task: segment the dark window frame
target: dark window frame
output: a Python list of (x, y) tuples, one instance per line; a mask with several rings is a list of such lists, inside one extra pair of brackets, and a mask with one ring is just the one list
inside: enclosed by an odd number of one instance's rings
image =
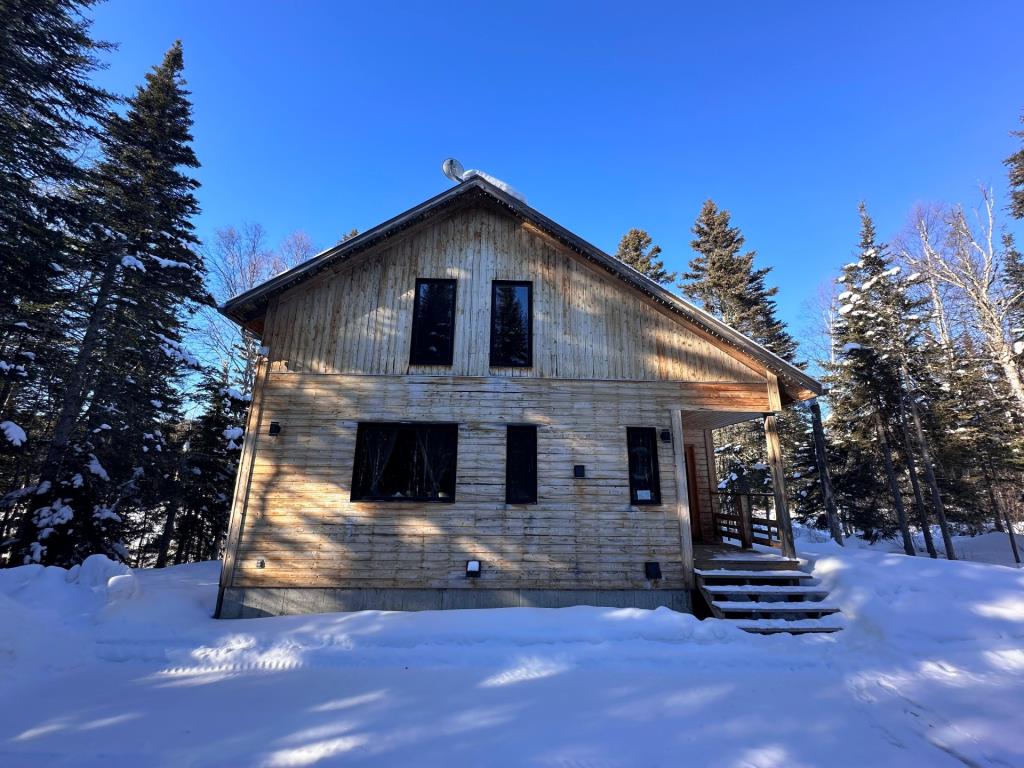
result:
[[(491, 303), (489, 361), (489, 366), (493, 368), (533, 368), (533, 282), (520, 280), (492, 280)], [(495, 317), (496, 297), (498, 286), (514, 286), (527, 288), (527, 332), (526, 355), (528, 362), (524, 363), (515, 363), (496, 361), (495, 334)]]
[[(660, 505), (662, 500), (658, 454), (658, 438), (657, 429), (653, 427), (627, 427), (627, 450), (630, 503), (637, 506), (652, 505)], [(637, 468), (637, 461), (634, 449), (634, 439), (641, 439), (642, 434), (644, 442), (648, 443), (647, 447), (650, 458), (650, 464), (649, 471), (651, 483), (651, 488), (640, 488), (636, 482)], [(651, 499), (647, 500), (638, 499), (638, 493), (642, 490), (651, 491)]]
[[(366, 421), (358, 422), (350, 488), (350, 502), (398, 503), (455, 503), (458, 481), (458, 446), (459, 424), (451, 422), (389, 421)], [(401, 430), (431, 429), (450, 433), (453, 437), (451, 466), (450, 473), (451, 478), (450, 495), (446, 497), (379, 495), (371, 494), (361, 487), (361, 474), (367, 471), (360, 463), (364, 454), (368, 431), (375, 428), (387, 428), (397, 432)], [(382, 467), (381, 473), (387, 470)]]
[[(455, 327), (457, 309), (458, 293), (458, 280), (448, 278), (417, 278), (415, 282), (409, 360), (409, 365), (429, 365), (452, 366), (454, 359)], [(451, 329), (447, 354), (434, 358), (423, 354), (423, 349), (426, 345), (421, 337), (425, 331), (423, 323), (418, 321), (418, 313), (420, 306), (420, 286), (431, 284), (450, 284), (452, 288), (451, 309)]]
[[(533, 424), (508, 424), (506, 428), (506, 461), (505, 504), (538, 504), (538, 433), (537, 426)], [(524, 480), (513, 476), (514, 469), (512, 462), (513, 434), (532, 434), (532, 471), (532, 492), (522, 495), (513, 495), (513, 488), (521, 489), (523, 485), (529, 483), (531, 479)], [(515, 469), (520, 468), (517, 464)]]

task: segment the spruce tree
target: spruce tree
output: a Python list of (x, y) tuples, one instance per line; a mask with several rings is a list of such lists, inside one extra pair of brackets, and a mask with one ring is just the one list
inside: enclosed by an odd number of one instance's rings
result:
[(709, 312), (787, 361), (794, 362), (797, 345), (777, 316), (774, 298), (778, 288), (766, 286), (765, 280), (771, 268), (754, 269), (755, 251), (741, 252), (746, 240), (737, 227), (732, 226), (730, 212), (721, 209), (710, 199), (704, 204), (692, 230), (695, 236), (690, 245), (697, 254), (689, 263), (689, 270), (683, 273), (680, 288), (684, 294), (696, 300)]
[[(679, 286), (683, 293), (698, 302), (709, 312), (787, 361), (794, 362), (797, 345), (777, 316), (774, 298), (778, 289), (766, 287), (765, 279), (770, 272), (770, 268), (754, 269), (755, 251), (742, 251), (745, 240), (739, 229), (732, 226), (729, 212), (718, 208), (713, 201), (707, 200), (692, 229), (695, 239), (690, 243), (696, 254), (691, 260)], [(770, 475), (767, 471), (765, 438), (760, 422), (748, 422), (717, 430), (716, 439), (726, 449), (715, 455), (721, 490), (731, 493), (772, 493)], [(790, 468), (787, 474), (792, 474), (792, 466), (801, 434), (797, 415), (787, 412), (779, 418), (778, 425), (784, 460)]]
[[(900, 476), (905, 472), (912, 481), (921, 527), (928, 528), (916, 475), (919, 464), (924, 471), (930, 491), (932, 509), (943, 531), (947, 557), (954, 558), (942, 500), (935, 480), (930, 444), (917, 425), (923, 404), (920, 389), (927, 347), (922, 344), (924, 299), (912, 296), (911, 281), (900, 276), (901, 268), (893, 265), (886, 245), (878, 242), (873, 222), (862, 203), (860, 253), (857, 261), (845, 266), (840, 280), (847, 289), (840, 295), (839, 321), (836, 326), (837, 362), (830, 369), (831, 401), (834, 412), (847, 423), (848, 439), (857, 444), (858, 453), (873, 453), (882, 469), (896, 521), (907, 554), (915, 554)], [(914, 452), (920, 451), (920, 465)]]
[(621, 239), (615, 254), (617, 258), (641, 273), (658, 283), (664, 285), (674, 282), (676, 278), (676, 273), (665, 270), (663, 261), (657, 257), (661, 254), (661, 246), (653, 245), (651, 236), (643, 230), (634, 228), (629, 230)]
[(75, 283), (67, 276), (66, 254), (83, 225), (83, 212), (68, 191), (83, 180), (87, 169), (79, 162), (84, 146), (95, 137), (96, 120), (102, 116), (112, 96), (88, 81), (91, 74), (101, 66), (98, 56), (112, 46), (92, 39), (86, 13), (95, 0), (6, 0), (0, 4), (0, 422), (8, 425), (0, 434), (0, 483), (14, 485), (24, 479), (18, 464), (5, 462), (2, 455), (15, 447), (19, 457), (31, 462), (35, 455), (25, 455), (35, 447), (44, 420), (35, 416), (48, 402), (52, 380), (64, 363), (62, 311)]
[(244, 432), (243, 426), (249, 399), (229, 384), (228, 370), (223, 368), (218, 371), (206, 370), (195, 395), (203, 404), (203, 411), (197, 419), (184, 425), (180, 430), (174, 446), (178, 458), (173, 475), (168, 477), (163, 506), (164, 517), (162, 531), (156, 543), (156, 568), (170, 563), (172, 546), (174, 563), (218, 558), (226, 534), (234, 480)]
[[(1010, 198), (1010, 204), (1009, 209), (1012, 216), (1018, 219), (1024, 218), (1024, 145), (1004, 161), (1008, 167)], [(1012, 135), (1024, 140), (1024, 130), (1012, 132)], [(1024, 124), (1024, 114), (1020, 121)]]
[(37, 502), (20, 531), (19, 548), (24, 560), (69, 565), (96, 551), (123, 558), (126, 553), (120, 540), (126, 513), (133, 508), (147, 508), (161, 502), (162, 481), (173, 469), (173, 458), (167, 450), (168, 433), (180, 419), (182, 375), (198, 364), (181, 343), (188, 312), (209, 299), (203, 286), (204, 269), (190, 219), (199, 211), (193, 192), (199, 184), (186, 172), (199, 164), (190, 146), (191, 108), (181, 75), (183, 64), (181, 44), (177, 42), (128, 102), (127, 113), (107, 116), (101, 141), (103, 158), (80, 193), (89, 206), (95, 223), (82, 248), (82, 268), (91, 277), (78, 312), (82, 337), (60, 398), (60, 408), (49, 449), (39, 475)]

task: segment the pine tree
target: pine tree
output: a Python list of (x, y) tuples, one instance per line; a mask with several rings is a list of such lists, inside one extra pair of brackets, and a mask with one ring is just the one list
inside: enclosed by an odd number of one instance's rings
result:
[(634, 228), (629, 230), (621, 239), (615, 256), (622, 261), (637, 271), (658, 283), (664, 285), (674, 282), (676, 278), (676, 273), (666, 271), (662, 260), (657, 257), (661, 254), (660, 246), (652, 245), (652, 238), (646, 231)]
[[(835, 341), (839, 351), (837, 363), (830, 368), (831, 402), (835, 414), (847, 424), (848, 440), (856, 444), (859, 453), (874, 453), (881, 466), (906, 554), (915, 554), (900, 476), (904, 471), (912, 482), (921, 528), (929, 528), (917, 480), (917, 467), (922, 467), (929, 485), (932, 508), (943, 532), (948, 558), (954, 557), (942, 500), (935, 479), (930, 444), (925, 434), (917, 428), (922, 404), (918, 391), (927, 366), (922, 365), (928, 348), (922, 345), (924, 299), (911, 295), (911, 281), (899, 277), (902, 268), (893, 265), (887, 246), (877, 241), (874, 225), (862, 203), (860, 253), (859, 261), (846, 265), (839, 280), (848, 288), (838, 296), (841, 303)], [(920, 465), (914, 452), (920, 451)], [(885, 525), (876, 520), (872, 526)]]
[[(73, 184), (81, 182), (87, 171), (79, 161), (83, 146), (95, 136), (95, 123), (113, 97), (89, 82), (89, 76), (101, 66), (97, 56), (112, 46), (92, 39), (86, 13), (95, 0), (8, 0), (0, 5), (0, 420), (11, 434), (27, 433), (27, 441), (13, 441), (0, 431), (0, 487), (22, 482), (24, 461), (30, 463), (42, 421), (35, 416), (48, 399), (52, 379), (64, 364), (61, 317), (64, 303), (75, 286), (66, 276), (65, 253), (83, 226), (82, 211), (68, 192)], [(3, 454), (17, 454), (12, 464), (3, 460)]]
[(156, 568), (169, 563), (172, 541), (175, 545), (173, 563), (217, 558), (226, 534), (234, 480), (244, 432), (243, 426), (249, 399), (229, 384), (229, 376), (226, 367), (218, 371), (206, 370), (196, 395), (203, 403), (203, 413), (181, 429), (175, 446), (179, 459), (173, 476), (166, 483), (163, 528), (156, 545)]
[(741, 253), (745, 239), (738, 228), (731, 225), (731, 214), (708, 199), (704, 205), (692, 230), (696, 238), (690, 243), (697, 255), (689, 263), (689, 271), (683, 273), (680, 288), (684, 294), (700, 302), (706, 310), (787, 361), (793, 362), (796, 354), (796, 342), (786, 330), (784, 323), (777, 318), (774, 297), (778, 288), (765, 286), (765, 280), (771, 268), (754, 269), (755, 251)]
[(91, 277), (79, 311), (82, 338), (60, 399), (60, 411), (39, 477), (38, 503), (20, 530), (19, 549), (26, 560), (69, 565), (96, 551), (123, 558), (126, 552), (120, 540), (126, 513), (133, 508), (150, 508), (162, 502), (162, 480), (173, 471), (173, 458), (166, 449), (169, 432), (180, 419), (182, 375), (198, 363), (181, 344), (187, 314), (199, 304), (210, 302), (203, 285), (204, 269), (190, 219), (199, 211), (193, 193), (198, 184), (185, 170), (199, 166), (190, 145), (191, 108), (181, 75), (183, 61), (180, 43), (176, 43), (128, 102), (127, 114), (107, 116), (101, 141), (103, 157), (81, 195), (87, 202), (95, 223), (81, 255), (83, 273)]
[[(766, 287), (765, 280), (771, 269), (754, 269), (754, 251), (741, 252), (745, 241), (739, 229), (732, 226), (729, 212), (718, 208), (713, 201), (707, 200), (692, 229), (695, 239), (690, 243), (697, 255), (692, 258), (679, 286), (683, 293), (702, 304), (703, 308), (789, 362), (794, 362), (798, 346), (776, 315), (775, 295), (778, 289)], [(720, 480), (719, 489), (731, 493), (772, 493), (770, 475), (767, 471), (765, 438), (760, 422), (749, 422), (717, 430), (716, 439), (726, 449), (717, 453), (716, 462)], [(785, 413), (778, 420), (779, 435), (790, 476), (801, 432), (796, 414)]]
[[(1024, 218), (1024, 146), (1004, 161), (1009, 168), (1010, 212), (1013, 217), (1019, 219)], [(1024, 140), (1024, 130), (1011, 132), (1015, 136)], [(1020, 121), (1024, 124), (1024, 114)]]

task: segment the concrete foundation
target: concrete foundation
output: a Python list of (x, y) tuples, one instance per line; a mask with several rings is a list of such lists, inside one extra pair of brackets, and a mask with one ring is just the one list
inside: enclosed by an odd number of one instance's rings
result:
[(691, 595), (687, 590), (629, 590), (453, 589), (396, 589), (291, 588), (237, 587), (225, 590), (221, 596), (218, 618), (255, 618), (268, 616), (367, 610), (402, 610), (406, 611), (518, 607), (554, 608), (581, 605), (622, 608), (627, 607), (650, 609), (665, 606), (680, 612), (692, 613)]

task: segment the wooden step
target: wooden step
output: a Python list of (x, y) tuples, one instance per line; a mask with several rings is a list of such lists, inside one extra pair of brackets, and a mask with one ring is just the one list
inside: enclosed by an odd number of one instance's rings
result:
[(795, 634), (832, 633), (840, 631), (844, 628), (835, 622), (834, 618), (830, 621), (816, 619), (790, 620), (762, 619), (758, 620), (741, 620), (736, 622), (736, 626), (745, 631), (756, 634), (775, 634), (786, 633)]
[(782, 601), (770, 602), (738, 601), (724, 601), (716, 600), (711, 603), (713, 611), (720, 612), (724, 614), (749, 613), (789, 614), (793, 615), (806, 614), (830, 614), (840, 612), (840, 607), (834, 604), (822, 602), (790, 602)]
[(799, 570), (765, 570), (733, 569), (712, 569), (696, 568), (694, 574), (704, 579), (764, 580), (768, 581), (781, 580), (812, 579), (811, 575)]
[(743, 570), (759, 571), (792, 570), (799, 569), (803, 561), (795, 559), (777, 557), (768, 559), (740, 558), (717, 558), (705, 560), (699, 560), (695, 562), (696, 567), (703, 570), (714, 569)]
[(821, 587), (809, 586), (795, 586), (771, 584), (767, 585), (760, 584), (745, 585), (723, 584), (702, 584), (701, 588), (712, 596), (751, 595), (790, 597), (801, 597), (809, 599), (817, 598), (822, 599), (828, 596), (828, 590)]

